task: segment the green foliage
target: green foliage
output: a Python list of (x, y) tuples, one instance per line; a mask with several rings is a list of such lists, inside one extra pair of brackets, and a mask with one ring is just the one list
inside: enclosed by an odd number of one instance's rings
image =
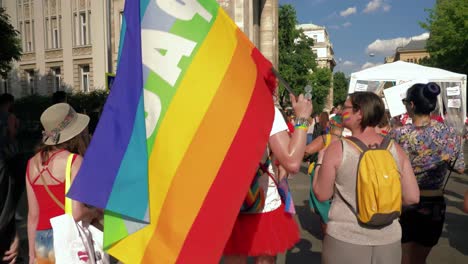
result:
[(0, 8), (0, 71), (0, 77), (6, 80), (8, 72), (11, 70), (11, 62), (14, 60), (19, 60), (22, 52), (21, 45), (21, 41), (19, 37), (19, 32), (10, 24), (9, 17), (3, 8)]
[[(40, 121), (40, 117), (43, 111), (53, 104), (51, 96), (30, 95), (19, 99), (15, 101), (14, 112), (20, 121), (20, 125), (21, 125), (18, 137), (21, 140), (33, 140), (38, 141), (41, 136), (42, 127)], [(89, 115), (91, 119), (89, 124), (90, 132), (93, 132), (99, 118), (99, 115), (107, 97), (108, 91), (101, 90), (97, 91), (94, 91), (90, 93), (78, 93), (68, 94), (68, 102), (77, 112)]]
[[(282, 5), (279, 9), (279, 30), (278, 34), (279, 42), (279, 71), (281, 75), (292, 88), (296, 94), (302, 93), (305, 86), (310, 83), (311, 77), (311, 72), (316, 69), (316, 57), (311, 48), (313, 45), (313, 39), (309, 38), (300, 30), (296, 29), (297, 20), (296, 17), (296, 11), (292, 5)], [(287, 91), (282, 87), (280, 87), (279, 92), (280, 99), (287, 95)]]
[(318, 113), (322, 112), (325, 106), (326, 100), (329, 93), (329, 90), (331, 86), (331, 79), (332, 73), (330, 69), (326, 68), (317, 68), (315, 72), (312, 75), (311, 82), (313, 89), (313, 97), (312, 99), (314, 107), (314, 112)]
[(428, 10), (429, 16), (425, 23), (421, 23), (422, 27), (430, 32), (430, 37), (427, 42), (427, 48), (430, 54), (430, 58), (422, 63), (433, 66), (460, 73), (468, 73), (468, 1), (464, 0), (437, 0), (435, 7)]
[(334, 88), (333, 93), (334, 97), (333, 104), (336, 106), (340, 104), (343, 105), (347, 97), (349, 80), (345, 75), (343, 72), (336, 72), (333, 77), (333, 86)]

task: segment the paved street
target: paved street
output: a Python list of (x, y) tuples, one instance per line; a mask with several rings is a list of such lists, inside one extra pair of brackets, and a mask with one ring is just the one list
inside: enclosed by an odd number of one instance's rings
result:
[[(463, 175), (453, 174), (446, 189), (447, 209), (445, 227), (441, 238), (438, 245), (433, 250), (429, 258), (428, 264), (464, 264), (468, 263), (468, 214), (462, 213), (463, 201), (463, 194), (468, 188), (468, 175)], [(277, 263), (282, 264), (311, 263), (320, 263), (322, 246), (321, 241), (321, 234), (318, 217), (309, 210), (308, 202), (309, 182), (309, 178), (302, 172), (293, 177), (290, 181), (297, 212), (296, 220), (300, 225), (301, 239), (299, 243), (291, 250), (287, 254), (279, 256)], [(19, 222), (20, 228), (20, 235), (22, 242), (23, 256), (21, 263), (27, 263), (27, 247), (26, 220)], [(24, 197), (20, 203), (22, 214), (26, 216), (26, 203)], [(468, 157), (467, 149), (465, 147), (465, 157)]]

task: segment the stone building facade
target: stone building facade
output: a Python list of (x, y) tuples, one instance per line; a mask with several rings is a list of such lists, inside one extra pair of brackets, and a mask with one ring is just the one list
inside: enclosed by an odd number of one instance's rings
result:
[(422, 59), (427, 58), (430, 56), (430, 55), (426, 48), (426, 44), (427, 40), (411, 40), (408, 44), (402, 47), (398, 47), (395, 54), (394, 59), (396, 61), (400, 60), (402, 61), (419, 64)]
[[(1, 7), (5, 8), (13, 26), (20, 32), (23, 54), (20, 61), (16, 62), (8, 80), (0, 80), (0, 92), (11, 92), (16, 98), (32, 94), (49, 94), (59, 90), (87, 92), (98, 89), (105, 89), (106, 79), (106, 72), (112, 72), (116, 71), (121, 26), (123, 17), (124, 0), (1, 0)], [(278, 65), (278, 46), (277, 42), (278, 26), (278, 0), (218, 0), (219, 4), (223, 7), (235, 22), (274, 65)]]

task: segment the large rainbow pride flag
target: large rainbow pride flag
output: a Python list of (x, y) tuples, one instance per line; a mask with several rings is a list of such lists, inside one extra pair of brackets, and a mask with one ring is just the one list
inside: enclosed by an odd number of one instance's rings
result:
[(238, 28), (214, 0), (173, 0), (126, 0), (119, 62), (117, 75), (100, 120), (79, 172), (68, 194), (72, 198), (100, 208), (105, 208), (105, 243), (109, 253), (125, 263), (217, 263), (222, 255), (223, 249), (268, 140), (274, 115), (271, 65)]

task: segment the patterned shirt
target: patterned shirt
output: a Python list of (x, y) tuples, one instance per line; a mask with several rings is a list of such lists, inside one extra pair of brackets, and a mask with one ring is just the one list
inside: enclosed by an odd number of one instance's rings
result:
[(408, 124), (402, 127), (396, 128), (389, 133), (389, 137), (393, 138), (404, 149), (410, 160), (420, 188), (422, 190), (431, 190), (440, 189), (444, 183), (444, 179), (448, 169), (447, 161), (452, 165), (455, 160), (454, 170), (463, 170), (465, 166), (463, 150), (461, 148), (462, 142), (460, 136), (456, 134), (455, 129), (432, 119), (430, 125), (418, 127), (412, 124)]

